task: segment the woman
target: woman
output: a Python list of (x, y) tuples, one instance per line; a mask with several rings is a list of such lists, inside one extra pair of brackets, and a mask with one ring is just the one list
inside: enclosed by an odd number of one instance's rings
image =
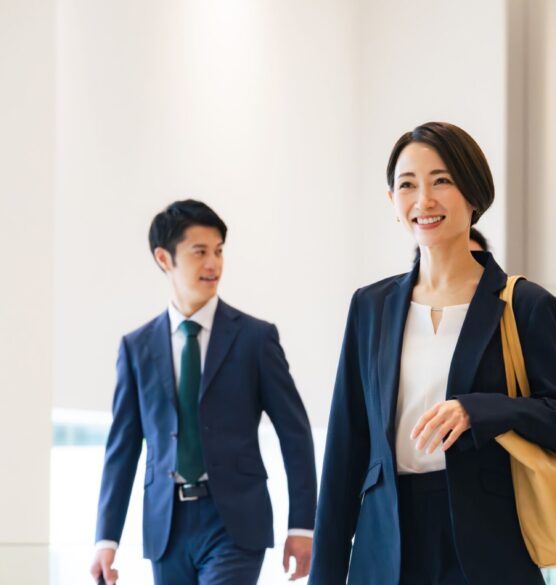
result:
[(489, 253), (469, 251), (469, 229), (493, 202), (494, 190), (491, 173), (484, 155), (472, 138), (458, 127), (443, 123), (427, 123), (403, 135), (394, 146), (387, 169), (389, 195), (399, 220), (416, 238), (422, 257), (410, 273), (386, 279), (357, 291), (352, 298), (332, 404), (317, 517), (310, 585), (358, 585), (541, 585), (544, 580), (525, 549), (517, 518), (508, 455), (493, 439), (511, 428), (532, 442), (556, 451), (556, 298), (537, 285), (523, 280), (516, 285), (513, 302), (533, 397), (512, 399), (507, 396), (499, 326), (505, 303), (498, 297), (508, 278)]

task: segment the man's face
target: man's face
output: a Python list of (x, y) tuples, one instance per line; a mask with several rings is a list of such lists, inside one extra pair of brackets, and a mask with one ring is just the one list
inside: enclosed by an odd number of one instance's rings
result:
[(173, 262), (169, 252), (161, 248), (155, 248), (155, 258), (167, 275), (176, 299), (183, 303), (197, 308), (201, 307), (216, 294), (223, 267), (223, 243), (221, 234), (217, 228), (202, 226), (193, 226), (186, 229), (184, 238), (177, 245)]

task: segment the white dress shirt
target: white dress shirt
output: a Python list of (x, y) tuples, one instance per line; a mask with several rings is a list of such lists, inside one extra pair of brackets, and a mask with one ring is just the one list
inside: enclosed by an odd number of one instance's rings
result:
[(170, 326), (172, 352), (175, 380), (177, 389), (179, 386), (179, 381), (181, 370), (181, 356), (185, 343), (185, 334), (179, 327), (184, 320), (189, 320), (194, 321), (202, 327), (197, 337), (200, 347), (201, 369), (203, 373), (206, 355), (218, 302), (218, 297), (214, 295), (205, 305), (187, 319), (170, 301), (168, 311)]
[[(183, 348), (185, 344), (185, 334), (180, 328), (180, 324), (185, 320), (191, 320), (196, 322), (202, 327), (197, 337), (200, 347), (201, 369), (201, 375), (203, 371), (215, 315), (218, 304), (218, 297), (215, 295), (199, 310), (187, 318), (176, 308), (172, 302), (169, 303), (168, 312), (170, 324), (171, 343), (176, 389), (179, 389), (179, 381), (181, 370), (181, 356)], [(293, 536), (300, 536), (313, 537), (313, 531), (305, 529), (294, 529), (288, 529), (288, 535)], [(115, 541), (104, 540), (96, 542), (96, 550), (104, 548), (117, 549), (118, 545)], [(176, 483), (184, 483), (184, 478), (176, 474)], [(200, 479), (201, 481), (208, 480), (208, 475), (205, 473)]]
[(426, 447), (422, 450), (416, 450), (417, 441), (410, 438), (411, 432), (421, 416), (436, 403), (445, 401), (448, 376), (453, 355), (469, 305), (467, 304), (444, 307), (441, 321), (435, 334), (431, 317), (431, 306), (411, 302), (405, 326), (401, 359), (399, 389), (396, 417), (396, 444), (397, 470), (399, 474), (424, 473), (446, 469), (445, 453), (439, 447), (431, 454), (426, 454)]

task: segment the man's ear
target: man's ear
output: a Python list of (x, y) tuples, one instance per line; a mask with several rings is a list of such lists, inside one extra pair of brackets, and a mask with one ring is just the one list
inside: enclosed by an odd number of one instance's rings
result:
[(173, 262), (171, 254), (168, 251), (161, 247), (156, 247), (153, 253), (155, 260), (161, 269), (165, 272), (167, 272), (171, 270), (173, 266)]

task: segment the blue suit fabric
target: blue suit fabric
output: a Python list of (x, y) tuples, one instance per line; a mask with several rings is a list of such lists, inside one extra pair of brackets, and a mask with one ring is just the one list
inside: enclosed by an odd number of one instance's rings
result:
[(196, 501), (186, 502), (176, 501), (174, 508), (172, 526), (168, 547), (160, 560), (152, 563), (155, 584), (166, 585), (257, 585), (264, 558), (264, 549), (255, 551), (239, 548), (233, 541), (224, 526), (211, 497), (206, 497)]
[[(535, 283), (522, 280), (516, 285), (513, 303), (533, 397), (512, 399), (507, 396), (500, 335), (500, 320), (505, 304), (498, 296), (508, 278), (489, 253), (474, 253), (475, 258), (484, 266), (484, 272), (469, 307), (454, 353), (447, 382), (446, 399), (459, 399), (469, 415), (471, 426), (446, 453), (448, 496), (456, 550), (465, 577), (470, 585), (540, 585), (544, 583), (540, 572), (528, 556), (518, 524), (508, 454), (493, 440), (497, 435), (512, 429), (542, 447), (556, 451), (556, 298)], [(384, 585), (399, 585), (401, 560), (398, 481), (395, 446), (395, 417), (403, 336), (408, 309), (419, 269), (418, 263), (410, 273), (385, 279), (355, 292), (351, 302), (331, 409), (317, 515), (310, 585), (346, 585)]]
[[(271, 503), (266, 483), (267, 477), (258, 442), (258, 429), (263, 410), (267, 413), (277, 432), (287, 473), (290, 504), (288, 523), (289, 528), (313, 529), (316, 504), (316, 476), (312, 436), (306, 412), (290, 374), (275, 326), (242, 313), (219, 300), (211, 333), (199, 395), (199, 411), (202, 447), (212, 500), (226, 530), (235, 544), (243, 549), (257, 551), (273, 546), (273, 523)], [(172, 357), (169, 318), (166, 312), (122, 339), (117, 362), (117, 381), (113, 403), (113, 421), (107, 442), (98, 509), (96, 539), (120, 541), (138, 461), (144, 440), (147, 449), (144, 485), (143, 520), (143, 540), (144, 556), (154, 561), (159, 560), (167, 550), (173, 517), (178, 423), (177, 398)]]

